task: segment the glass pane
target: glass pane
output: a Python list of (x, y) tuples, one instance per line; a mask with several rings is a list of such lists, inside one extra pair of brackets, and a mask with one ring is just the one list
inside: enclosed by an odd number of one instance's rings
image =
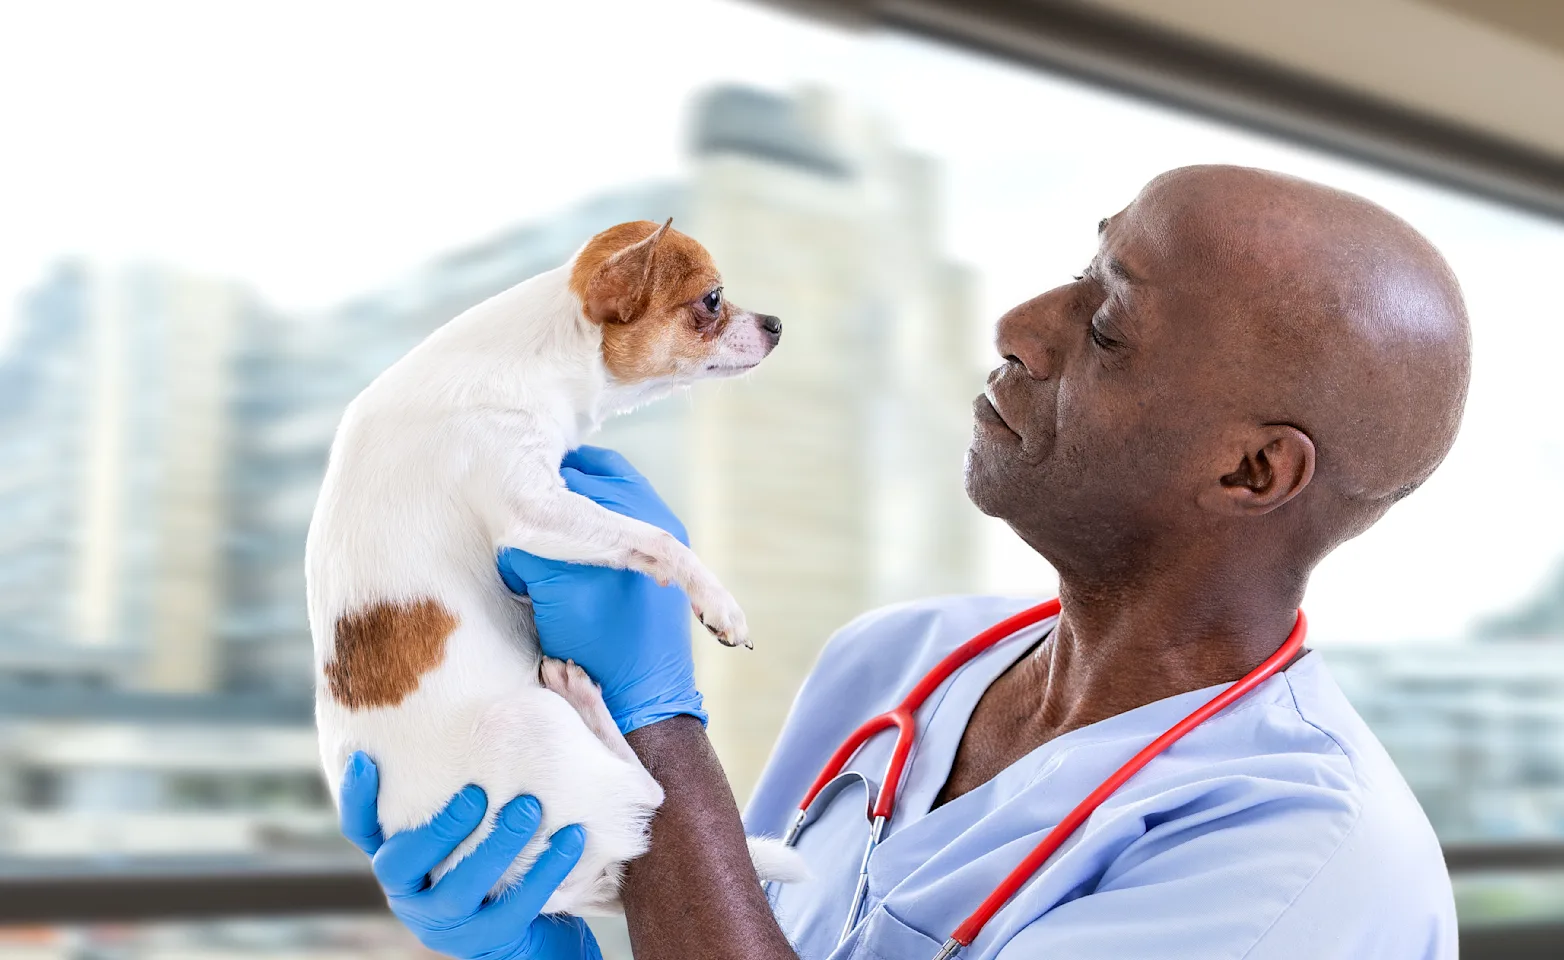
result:
[[(1220, 160), (1269, 167), (1341, 186), (1385, 203), (1431, 237), (1462, 277), (1475, 323), (1476, 363), (1464, 432), (1435, 479), (1320, 568), (1308, 595), (1313, 637), (1449, 842), (1564, 837), (1564, 499), (1534, 493), (1564, 471), (1564, 380), (1555, 375), (1564, 329), (1533, 283), (1564, 263), (1564, 225), (1177, 112), (905, 37), (821, 27), (746, 4), (699, 0), (454, 7), (436, 13), (272, 4), (262, 13), (102, 4), (85, 33), (76, 14), (41, 4), (15, 15), (0, 80), (11, 139), (48, 148), (10, 154), (0, 196), (0, 612), (0, 857), (26, 864), (135, 858), (349, 857), (325, 797), (310, 720), (313, 662), (303, 603), (302, 544), (332, 432), (345, 404), (378, 373), (456, 312), (564, 260), (592, 233), (620, 220), (671, 218), (713, 251), (734, 300), (783, 317), (788, 334), (779, 352), (746, 381), (701, 387), (612, 422), (597, 441), (626, 451), (687, 521), (698, 549), (744, 604), (758, 641), (751, 655), (696, 641), (715, 740), (741, 797), (749, 791), (796, 689), (831, 630), (876, 604), (959, 590), (1049, 594), (1054, 575), (1003, 527), (979, 516), (962, 496), (961, 462), (995, 317), (1086, 263), (1097, 219), (1122, 207), (1148, 177), (1179, 164)], [(1546, 881), (1518, 893), (1486, 879), (1463, 889), (1463, 911), (1564, 913)], [(579, 69), (586, 36), (599, 69)]]

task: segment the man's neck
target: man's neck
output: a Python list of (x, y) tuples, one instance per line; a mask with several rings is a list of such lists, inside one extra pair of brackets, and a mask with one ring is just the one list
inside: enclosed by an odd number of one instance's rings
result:
[(1240, 679), (1280, 648), (1295, 623), (1297, 590), (1218, 592), (1209, 585), (1225, 582), (1221, 576), (1188, 576), (1181, 582), (1167, 580), (1130, 589), (1086, 589), (1067, 576), (1061, 582), (1062, 615), (1056, 629), (994, 682), (976, 707), (936, 806), (977, 787), (1038, 746), (1072, 731), (1171, 696)]
[(1058, 735), (1168, 697), (1241, 678), (1274, 653), (1294, 627), (1297, 601), (1280, 590), (1220, 594), (1190, 583), (1162, 582), (1127, 591), (1080, 590), (1065, 580), (1060, 589), (1062, 612), (1058, 628), (1015, 668), (1006, 693), (1027, 698), (1032, 704), (1033, 730)]

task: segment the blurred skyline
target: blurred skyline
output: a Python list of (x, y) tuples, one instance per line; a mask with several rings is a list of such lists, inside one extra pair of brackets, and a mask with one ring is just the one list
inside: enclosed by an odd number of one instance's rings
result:
[[(939, 237), (940, 168), (927, 157), (904, 150), (878, 121), (818, 87), (789, 98), (729, 84), (700, 93), (680, 179), (604, 190), (567, 210), (463, 245), (322, 315), (281, 314), (236, 285), (148, 267), (121, 271), (63, 262), (31, 293), (14, 350), (0, 353), (0, 383), (12, 384), (10, 408), (0, 408), (0, 449), (14, 464), (0, 489), (0, 681), (80, 700), (102, 690), (190, 696), (188, 719), (217, 718), (232, 695), (269, 697), (271, 724), (306, 721), (313, 661), (304, 608), (304, 538), (335, 427), (345, 405), (386, 367), (461, 310), (565, 260), (590, 236), (619, 221), (672, 218), (708, 245), (730, 290), (789, 319), (789, 347), (740, 383), (706, 386), (612, 422), (599, 440), (625, 451), (684, 519), (705, 561), (742, 600), (759, 648), (739, 657), (718, 647), (697, 627), (696, 657), (717, 747), (741, 796), (757, 775), (794, 696), (826, 636), (861, 612), (893, 601), (974, 590), (982, 519), (962, 494), (960, 464), (970, 433), (967, 395), (982, 369), (959, 361), (977, 326), (970, 270), (943, 257)], [(103, 741), (66, 759), (25, 733), (0, 765), (0, 807), (12, 781), (29, 807), (158, 811), (188, 788), (171, 783), (164, 769), (210, 751), (196, 737)], [(228, 792), (308, 799), (295, 777), (312, 757), (275, 736), (260, 765), (283, 777)], [(50, 820), (29, 831), (36, 851), (47, 849)], [(244, 823), (231, 823), (219, 843), (243, 845)], [(124, 720), (149, 719), (127, 701)], [(0, 856), (8, 845), (0, 812)]]
[[(686, 520), (705, 559), (742, 600), (763, 643), (743, 658), (698, 639), (697, 659), (717, 747), (741, 798), (758, 772), (795, 691), (827, 635), (860, 612), (888, 602), (981, 588), (981, 534), (995, 527), (966, 502), (958, 478), (969, 429), (967, 395), (982, 369), (962, 348), (986, 322), (976, 315), (973, 272), (942, 253), (944, 169), (936, 159), (904, 148), (885, 119), (817, 86), (786, 96), (724, 84), (698, 93), (681, 178), (606, 188), (567, 208), (450, 249), (400, 277), (321, 312), (283, 313), (242, 285), (149, 266), (119, 270), (63, 261), (29, 294), (21, 338), (0, 354), (0, 381), (14, 396), (0, 415), (0, 450), (10, 459), (0, 498), (0, 676), (82, 705), (109, 697), (118, 706), (90, 710), (81, 723), (14, 727), (0, 770), (0, 791), (29, 812), (12, 817), (0, 854), (178, 850), (258, 851), (277, 840), (308, 847), (328, 839), (301, 702), (312, 684), (302, 571), (303, 538), (334, 426), (347, 400), (424, 336), (469, 305), (566, 259), (588, 236), (615, 222), (672, 216), (711, 248), (735, 296), (788, 317), (790, 346), (743, 383), (702, 387), (609, 424), (600, 439), (627, 452)], [(1462, 658), (1501, 658), (1482, 682), (1439, 686), (1425, 703), (1418, 647), (1398, 660), (1373, 643), (1345, 661), (1366, 712), (1381, 718), (1392, 751), (1409, 750), (1412, 777), (1443, 798), (1432, 812), (1441, 829), (1511, 833), (1564, 828), (1553, 736), (1512, 738), (1507, 715), (1477, 729), (1459, 719), (1499, 688), (1533, 730), (1564, 724), (1549, 700), (1564, 684), (1563, 644), (1549, 644), (1530, 681), (1523, 647), (1444, 651), (1445, 674), (1472, 673)], [(1494, 634), (1559, 638), (1555, 598), (1546, 589), (1497, 620)], [(255, 717), (214, 736), (201, 726), (227, 714), (234, 696), (260, 698)], [(171, 726), (125, 692), (188, 698)], [(233, 736), (251, 738), (244, 764), (213, 763)], [(132, 720), (134, 734), (106, 736), (97, 723)], [(1405, 701), (1425, 720), (1398, 725)], [(203, 839), (179, 824), (199, 815)]]
[[(1007, 307), (1064, 280), (1091, 256), (1096, 219), (1123, 206), (1146, 179), (1173, 165), (1218, 161), (1273, 167), (1361, 192), (1407, 217), (1447, 253), (1467, 290), (1476, 332), (1476, 362), (1466, 426), (1448, 462), (1423, 489), (1320, 567), (1306, 599), (1318, 642), (1460, 638), (1477, 621), (1509, 611), (1539, 591), (1564, 552), (1564, 502), (1497, 489), (1494, 476), (1554, 479), (1564, 473), (1564, 438), (1530, 419), (1564, 404), (1564, 388), (1549, 363), (1564, 347), (1559, 304), (1532, 299), (1520, 278), (1546, 276), (1564, 256), (1564, 226), (1335, 158), (917, 40), (842, 32), (748, 5), (702, 0), (650, 5), (594, 0), (578, 4), (516, 7), (461, 3), (423, 12), (366, 5), (277, 4), (240, 14), (196, 4), (24, 6), (0, 12), (0, 119), (18, 144), (0, 188), (0, 304), (7, 307), (63, 253), (105, 263), (148, 261), (242, 281), (282, 310), (321, 312), (446, 250), (514, 223), (546, 218), (607, 187), (678, 176), (689, 92), (733, 75), (770, 90), (820, 82), (879, 114), (905, 144), (940, 161), (947, 186), (939, 214), (945, 252), (976, 269), (980, 332)], [(999, 525), (987, 525), (981, 580), (990, 590), (1047, 592), (1052, 574)], [(711, 38), (766, 36), (766, 43), (711, 47)], [(972, 354), (985, 358), (984, 334), (976, 332)]]
[(611, 425), (597, 440), (622, 448), (656, 482), (767, 641), (747, 658), (702, 641), (696, 650), (716, 744), (742, 797), (800, 680), (829, 631), (864, 609), (889, 601), (958, 590), (1047, 594), (1055, 585), (1047, 565), (959, 493), (960, 458), (998, 315), (1077, 272), (1095, 251), (1097, 219), (1123, 207), (1150, 176), (1188, 162), (1266, 165), (1364, 194), (1407, 218), (1447, 253), (1469, 296), (1477, 350), (1467, 423), (1449, 460), (1426, 486), (1322, 565), (1305, 600), (1316, 642), (1449, 839), (1564, 836), (1564, 499), (1552, 496), (1564, 474), (1564, 382), (1553, 369), (1564, 346), (1564, 307), (1537, 286), (1564, 257), (1564, 225), (1260, 136), (908, 37), (847, 32), (726, 0), (505, 5), (464, 0), (429, 8), (288, 1), (242, 10), (192, 2), (17, 4), (0, 10), (0, 127), (16, 145), (0, 178), (0, 720), (0, 858), (342, 855), (309, 730), (310, 645), (303, 623), (302, 541), (340, 408), (377, 373), (463, 307), (563, 260), (590, 233), (621, 220), (669, 216), (713, 251), (735, 301), (782, 315), (790, 333), (778, 354), (746, 381), (699, 387)]

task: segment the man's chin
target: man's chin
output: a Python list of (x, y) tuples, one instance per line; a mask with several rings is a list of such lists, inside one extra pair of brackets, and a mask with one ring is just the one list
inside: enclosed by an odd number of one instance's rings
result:
[(1003, 519), (1004, 497), (997, 494), (1004, 486), (995, 475), (992, 453), (979, 450), (980, 441), (975, 440), (966, 453), (964, 469), (964, 487), (969, 500), (985, 515)]

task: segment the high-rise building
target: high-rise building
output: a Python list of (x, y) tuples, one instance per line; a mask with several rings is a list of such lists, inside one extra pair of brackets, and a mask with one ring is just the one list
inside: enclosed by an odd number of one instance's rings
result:
[(741, 383), (695, 387), (690, 398), (652, 416), (685, 420), (680, 439), (644, 456), (674, 460), (686, 474), (683, 509), (696, 548), (747, 610), (756, 650), (725, 650), (697, 636), (698, 665), (712, 715), (711, 734), (735, 787), (742, 795), (757, 776), (797, 689), (828, 636), (854, 616), (885, 602), (976, 587), (978, 516), (962, 489), (963, 454), (970, 435), (969, 404), (982, 383), (974, 350), (978, 325), (969, 273), (942, 255), (937, 170), (932, 160), (904, 150), (875, 119), (816, 89), (788, 98), (730, 86), (706, 93), (696, 108), (687, 230), (711, 250), (734, 302), (783, 318), (784, 335), (776, 352)]
[(24, 671), (61, 656), (56, 649), (72, 632), (69, 601), (62, 588), (73, 576), (74, 534), (81, 506), (73, 483), (85, 438), (79, 428), (86, 389), (84, 277), (80, 264), (62, 264), (22, 302), (20, 325), (0, 359), (0, 542), (0, 669)]
[(1555, 836), (1564, 831), (1564, 637), (1436, 643), (1346, 644), (1326, 648), (1322, 653), (1347, 696), (1387, 749), (1443, 839), (1450, 841)]
[[(73, 661), (113, 660), (116, 685), (187, 694), (214, 689), (219, 659), (213, 631), (223, 600), (226, 513), (223, 501), (229, 455), (228, 404), (233, 336), (254, 308), (250, 297), (233, 285), (146, 267), (108, 273), (65, 264), (25, 300), (19, 336), (8, 353), (5, 389), (16, 394), (0, 428), (0, 443), (14, 456), (1, 509), (14, 516), (0, 560), (0, 577), (7, 578), (6, 602), (26, 607), (5, 626), (0, 642), (15, 657), (29, 650), (63, 670)], [(48, 663), (31, 669), (49, 673)]]
[(247, 523), (263, 523), (230, 494), (241, 445), (235, 431), (236, 397), (254, 330), (272, 323), (242, 287), (148, 267), (109, 271), (67, 262), (54, 270), (26, 299), (0, 369), (0, 586), (0, 857), (249, 853), (279, 842), (322, 842), (332, 835), (301, 686), (291, 699), (231, 696), (219, 623), (230, 602), (226, 580)]
[[(725, 87), (696, 103), (688, 179), (622, 189), (444, 256), (389, 287), (312, 316), (278, 316), (234, 286), (148, 269), (115, 273), (64, 266), (32, 296), (0, 368), (0, 520), (0, 550), (0, 668), (29, 684), (70, 671), (84, 683), (120, 690), (10, 708), (0, 733), (0, 829), (36, 855), (77, 852), (82, 836), (135, 828), (111, 845), (125, 853), (175, 852), (181, 843), (234, 853), (264, 846), (262, 835), (323, 836), (331, 827), (317, 787), (305, 699), (313, 682), (302, 567), (305, 534), (335, 426), (346, 404), (381, 371), (461, 310), (565, 260), (591, 235), (619, 221), (668, 219), (712, 250), (734, 301), (784, 318), (781, 348), (748, 378), (698, 387), (613, 422), (597, 441), (624, 450), (687, 521), (698, 549), (747, 609), (757, 650), (723, 650), (697, 629), (698, 668), (713, 711), (713, 736), (741, 795), (749, 790), (801, 679), (831, 631), (875, 604), (972, 586), (978, 518), (960, 490), (969, 398), (979, 386), (970, 275), (940, 255), (936, 172), (931, 161), (903, 150), (876, 122), (815, 91), (790, 98)], [(165, 830), (169, 810), (199, 808), (218, 804), (200, 835)], [(224, 743), (248, 743), (246, 757), (220, 761)]]

